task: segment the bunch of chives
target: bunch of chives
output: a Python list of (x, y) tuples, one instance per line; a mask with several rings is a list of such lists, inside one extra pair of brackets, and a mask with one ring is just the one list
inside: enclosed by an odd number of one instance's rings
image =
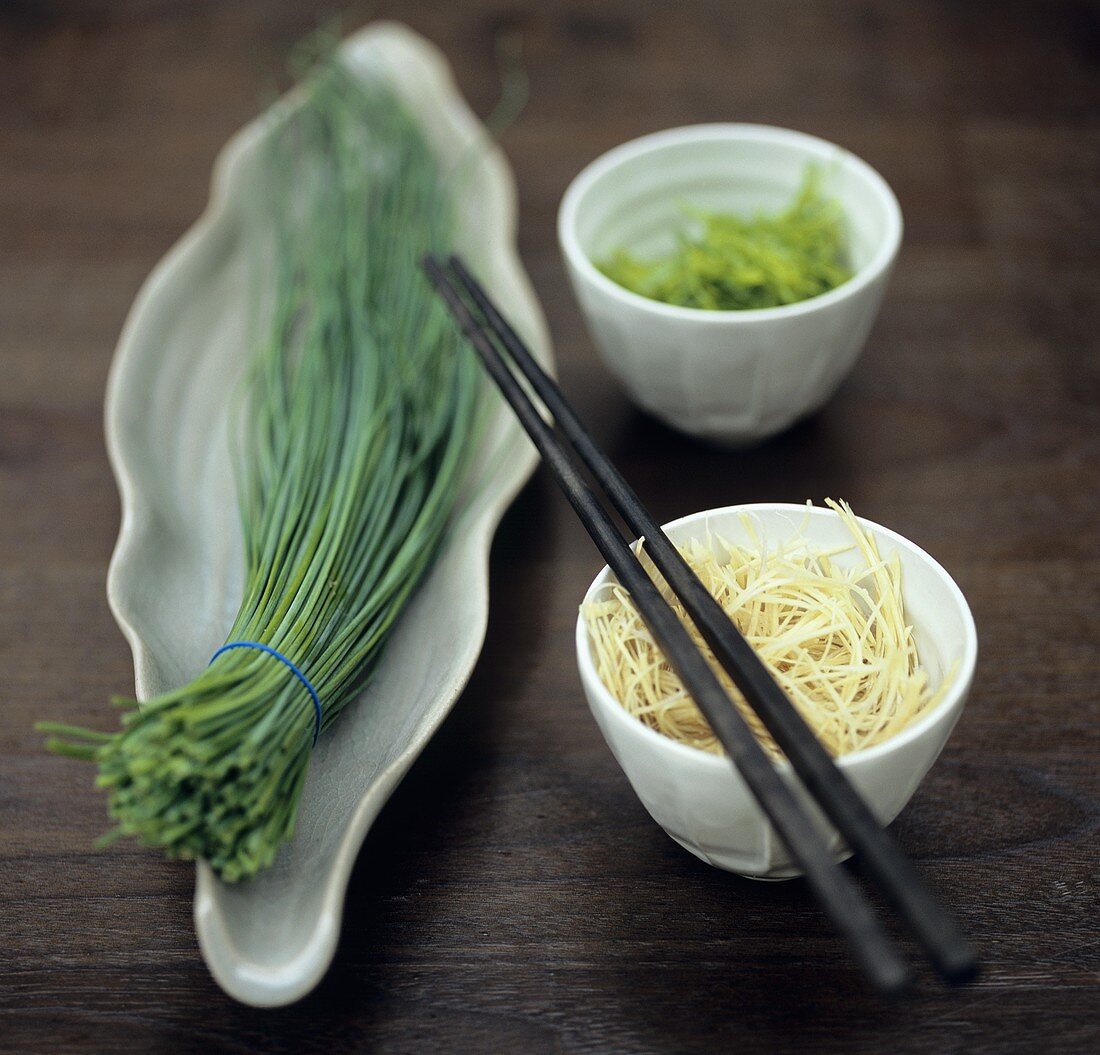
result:
[[(414, 120), (385, 86), (361, 81), (330, 59), (305, 80), (303, 107), (276, 134), (265, 161), (273, 188), (270, 203), (278, 238), (274, 305), (248, 374), (237, 463), (246, 567), (243, 601), (227, 640), (265, 643), (296, 664), (317, 691), (326, 728), (369, 681), (397, 619), (441, 548), (477, 440), (481, 384), (475, 358), (460, 353), (455, 329), (418, 269), (422, 254), (449, 250), (453, 221), (448, 181)], [(138, 706), (129, 700), (119, 731), (110, 734), (46, 724), (52, 750), (96, 762), (116, 828), (108, 836), (132, 836), (177, 858), (203, 858), (225, 881), (238, 881), (270, 865), (280, 844), (291, 836), (314, 741), (316, 715), (307, 689), (286, 664), (254, 648), (225, 651), (191, 683)]]

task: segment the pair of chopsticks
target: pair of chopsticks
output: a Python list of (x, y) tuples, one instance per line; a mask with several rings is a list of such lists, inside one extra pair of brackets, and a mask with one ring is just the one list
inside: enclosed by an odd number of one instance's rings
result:
[(676, 613), (670, 608), (555, 431), (544, 418), (506, 362), (506, 356), (520, 372), (632, 533), (645, 539), (647, 553), (721, 663), (791, 763), (806, 790), (860, 858), (864, 868), (917, 939), (942, 977), (951, 982), (965, 981), (977, 972), (977, 959), (961, 932), (834, 762), (740, 632), (586, 430), (558, 386), (544, 371), (459, 258), (452, 256), (446, 265), (430, 255), (423, 263), (426, 272), (541, 455), (617, 579), (629, 593), (642, 618), (779, 835), (830, 919), (851, 945), (855, 957), (876, 987), (887, 994), (908, 989), (913, 977), (859, 887), (836, 862), (820, 830), (775, 767), (692, 640)]

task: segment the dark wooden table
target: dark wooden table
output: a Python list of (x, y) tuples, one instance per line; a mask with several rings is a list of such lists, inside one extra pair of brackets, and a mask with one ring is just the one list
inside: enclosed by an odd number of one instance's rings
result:
[[(131, 688), (130, 655), (105, 606), (104, 574), (118, 526), (118, 500), (103, 448), (100, 403), (120, 323), (145, 273), (200, 212), (215, 151), (256, 109), (286, 48), (314, 23), (308, 4), (254, 0), (7, 0), (0, 13), (0, 1050), (7, 1052), (532, 1052), (1080, 1052), (1100, 1050), (1098, 574), (1100, 187), (1096, 8), (1090, 4), (794, 3), (375, 3), (371, 14), (404, 18), (446, 48), (469, 99), (486, 113), (496, 94), (492, 41), (503, 28), (523, 30), (531, 103), (504, 141), (521, 187), (521, 249), (552, 326), (564, 384), (660, 518), (736, 501), (847, 497), (858, 511), (915, 539), (945, 564), (971, 599), (982, 649), (973, 697), (953, 739), (895, 828), (901, 843), (958, 912), (986, 959), (981, 981), (952, 993), (929, 982), (911, 1004), (888, 1007), (872, 997), (801, 883), (757, 885), (710, 869), (673, 845), (643, 812), (586, 713), (570, 650), (575, 606), (599, 561), (546, 477), (538, 474), (505, 519), (494, 548), (489, 638), (472, 683), (367, 840), (350, 887), (341, 947), (326, 981), (297, 1007), (264, 1013), (233, 1004), (213, 984), (199, 958), (191, 922), (192, 870), (131, 846), (92, 851), (106, 818), (84, 767), (43, 754), (31, 721), (44, 716), (103, 725), (110, 694)], [(906, 240), (879, 323), (855, 372), (825, 411), (751, 454), (720, 453), (669, 432), (630, 407), (595, 358), (566, 285), (553, 234), (555, 207), (570, 177), (598, 153), (637, 134), (682, 123), (733, 119), (803, 128), (849, 147), (878, 168), (895, 188), (906, 218)]]

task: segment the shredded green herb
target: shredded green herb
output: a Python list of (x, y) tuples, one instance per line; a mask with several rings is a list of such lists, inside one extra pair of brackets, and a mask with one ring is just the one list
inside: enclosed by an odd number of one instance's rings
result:
[[(326, 729), (369, 680), (400, 614), (440, 550), (478, 439), (482, 384), (475, 357), (461, 353), (456, 330), (418, 268), (422, 254), (452, 249), (451, 187), (413, 118), (382, 84), (362, 82), (331, 58), (306, 81), (303, 107), (275, 139), (268, 161), (273, 186), (270, 221), (277, 227), (276, 292), (268, 330), (254, 356), (244, 409), (244, 442), (237, 456), (246, 566), (244, 598), (227, 640), (263, 642), (296, 662), (318, 692)], [(191, 683), (141, 705), (125, 699), (121, 730), (110, 734), (45, 724), (52, 750), (95, 762), (116, 828), (108, 837), (131, 836), (176, 858), (205, 858), (225, 881), (241, 880), (270, 865), (279, 846), (291, 836), (312, 750), (316, 714), (304, 686), (284, 664), (252, 648), (223, 653)]]
[(807, 167), (799, 190), (790, 205), (776, 214), (758, 213), (750, 217), (693, 209), (685, 211), (702, 227), (697, 233), (678, 231), (675, 251), (659, 259), (642, 259), (622, 248), (597, 266), (606, 276), (634, 293), (673, 305), (710, 310), (744, 310), (776, 307), (810, 299), (841, 285), (852, 276), (848, 266), (842, 209), (838, 202), (821, 194), (819, 169)]

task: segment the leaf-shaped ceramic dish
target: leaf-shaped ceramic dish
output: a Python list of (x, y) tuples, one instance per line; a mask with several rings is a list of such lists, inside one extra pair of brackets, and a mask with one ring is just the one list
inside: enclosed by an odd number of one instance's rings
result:
[[(274, 126), (295, 109), (292, 95), (230, 140), (215, 166), (210, 205), (202, 218), (149, 276), (130, 314), (113, 363), (106, 403), (106, 436), (123, 504), (122, 527), (109, 572), (108, 601), (133, 650), (138, 698), (146, 699), (195, 676), (224, 639), (242, 594), (242, 544), (227, 442), (229, 407), (241, 369), (257, 277), (255, 246), (267, 236), (255, 201), (263, 186), (259, 150)], [(269, 871), (239, 886), (223, 885), (203, 863), (198, 866), (194, 916), (203, 956), (220, 986), (239, 1000), (258, 1006), (282, 1005), (303, 996), (320, 980), (335, 953), (348, 877), (364, 837), (383, 804), (459, 696), (480, 651), (487, 621), (487, 562), (492, 535), (504, 510), (533, 469), (536, 455), (502, 407), (485, 435), (470, 503), (439, 561), (406, 612), (369, 690), (347, 710), (315, 749), (295, 835)], [(443, 163), (469, 167), (461, 185), (457, 246), (483, 274), (488, 286), (546, 365), (551, 357), (545, 325), (514, 251), (515, 191), (506, 163), (460, 96), (440, 52), (403, 26), (379, 22), (344, 43), (343, 58), (360, 75), (381, 77), (393, 87), (422, 125)]]

